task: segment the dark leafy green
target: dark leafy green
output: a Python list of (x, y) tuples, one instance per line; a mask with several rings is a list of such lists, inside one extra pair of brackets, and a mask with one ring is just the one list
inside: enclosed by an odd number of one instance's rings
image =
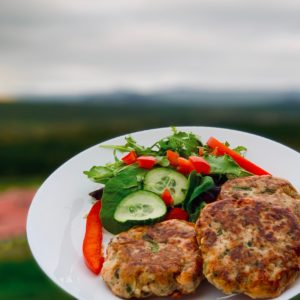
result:
[(189, 175), (188, 180), (188, 187), (185, 200), (184, 201), (183, 203), (183, 207), (186, 211), (187, 209), (187, 204), (194, 190), (199, 183), (200, 180), (198, 175), (197, 175), (196, 171), (192, 171)]
[(202, 209), (206, 206), (206, 202), (205, 201), (201, 201), (199, 205), (194, 211), (195, 212), (190, 213), (189, 216), (189, 221), (195, 223), (197, 220), (199, 216)]
[(197, 198), (203, 194), (205, 192), (206, 192), (215, 187), (215, 185), (213, 179), (209, 176), (205, 176), (200, 179), (200, 182), (198, 186), (196, 187), (195, 188), (188, 201), (186, 206), (187, 208), (188, 213), (192, 213), (194, 209), (195, 206), (197, 206)]
[(213, 179), (209, 176), (202, 176), (197, 174), (193, 171), (189, 176), (189, 186), (186, 197), (183, 204), (184, 209), (189, 213), (189, 219), (192, 223), (196, 221), (202, 208), (206, 205), (206, 203), (203, 198), (206, 193), (215, 188), (215, 184)]
[(123, 224), (118, 222), (114, 219), (114, 214), (117, 207), (121, 200), (129, 194), (142, 188), (142, 179), (146, 171), (142, 169), (135, 165), (130, 165), (125, 169), (121, 171), (114, 177), (107, 181), (105, 187), (102, 198), (101, 219), (103, 225), (105, 229), (114, 234), (127, 230), (132, 226), (127, 224)]

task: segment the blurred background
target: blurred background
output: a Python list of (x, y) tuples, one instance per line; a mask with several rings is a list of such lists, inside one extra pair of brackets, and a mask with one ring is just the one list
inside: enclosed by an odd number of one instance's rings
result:
[(279, 1), (273, 0), (260, 1), (172, 0), (112, 0), (108, 1), (80, 0), (0, 0), (0, 299), (72, 299), (47, 279), (32, 258), (26, 241), (25, 222), (28, 208), (35, 192), (44, 179), (63, 162), (87, 147), (116, 136), (143, 129), (175, 125), (217, 126), (247, 131), (264, 136), (285, 144), (300, 151), (300, 3), (292, 0)]

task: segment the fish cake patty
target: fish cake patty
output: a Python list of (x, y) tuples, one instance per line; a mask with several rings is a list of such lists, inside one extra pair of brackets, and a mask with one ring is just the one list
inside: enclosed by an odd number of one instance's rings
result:
[(202, 211), (196, 225), (197, 238), (203, 259), (203, 272), (208, 281), (226, 294), (243, 293), (253, 298), (262, 298), (275, 297), (281, 294), (298, 276), (300, 263), (300, 228), (296, 218), (289, 209), (275, 206), (270, 203), (247, 198), (242, 198), (238, 200), (232, 199), (217, 201), (206, 206)]
[(268, 196), (276, 194), (284, 194), (296, 199), (300, 201), (300, 197), (296, 190), (290, 182), (282, 178), (274, 177), (271, 175), (262, 175), (258, 176), (256, 175), (254, 176), (250, 176), (233, 179), (226, 182), (222, 185), (221, 191), (218, 197), (218, 200), (226, 199), (226, 198), (230, 197), (238, 199), (243, 197), (254, 196)]
[(179, 220), (173, 220), (166, 221), (150, 226), (143, 226), (135, 227), (126, 232), (123, 232), (115, 236), (110, 242), (107, 249), (107, 253), (101, 274), (105, 282), (114, 294), (123, 298), (176, 295), (187, 294), (193, 293), (199, 285), (202, 278), (202, 260), (197, 242), (195, 228), (194, 224)]

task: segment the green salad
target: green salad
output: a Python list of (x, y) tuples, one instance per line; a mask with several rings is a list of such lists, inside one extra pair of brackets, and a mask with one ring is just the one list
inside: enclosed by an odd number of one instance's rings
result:
[[(114, 162), (99, 166), (94, 166), (84, 173), (90, 179), (105, 186), (96, 194), (96, 198), (101, 198), (102, 204), (100, 216), (104, 228), (114, 234), (127, 230), (133, 226), (138, 225), (151, 224), (166, 219), (175, 218), (182, 219), (192, 222), (196, 221), (203, 207), (209, 203), (215, 201), (218, 195), (222, 184), (229, 179), (233, 178), (254, 175), (256, 170), (247, 166), (256, 166), (242, 157), (247, 148), (240, 146), (231, 150), (227, 142), (223, 144), (212, 138), (204, 144), (197, 135), (191, 132), (182, 132), (172, 127), (172, 134), (158, 141), (148, 148), (140, 145), (130, 136), (125, 137), (126, 143), (122, 145), (104, 145), (100, 147), (113, 149)], [(220, 144), (213, 144), (215, 140)]]

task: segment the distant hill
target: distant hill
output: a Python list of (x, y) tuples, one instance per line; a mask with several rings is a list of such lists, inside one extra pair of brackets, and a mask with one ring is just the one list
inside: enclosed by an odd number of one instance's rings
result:
[(53, 95), (49, 96), (37, 95), (18, 97), (14, 98), (18, 102), (45, 102), (58, 103), (62, 102), (71, 103), (81, 102), (89, 104), (99, 104), (108, 103), (111, 105), (118, 105), (127, 103), (134, 104), (152, 105), (154, 103), (161, 103), (183, 105), (189, 104), (210, 106), (218, 104), (229, 105), (258, 105), (274, 103), (274, 104), (278, 104), (282, 103), (287, 104), (300, 104), (300, 91), (217, 91), (186, 89), (170, 89), (172, 90), (167, 90), (148, 93), (143, 93), (132, 91), (118, 91), (106, 93), (100, 93), (76, 95)]

